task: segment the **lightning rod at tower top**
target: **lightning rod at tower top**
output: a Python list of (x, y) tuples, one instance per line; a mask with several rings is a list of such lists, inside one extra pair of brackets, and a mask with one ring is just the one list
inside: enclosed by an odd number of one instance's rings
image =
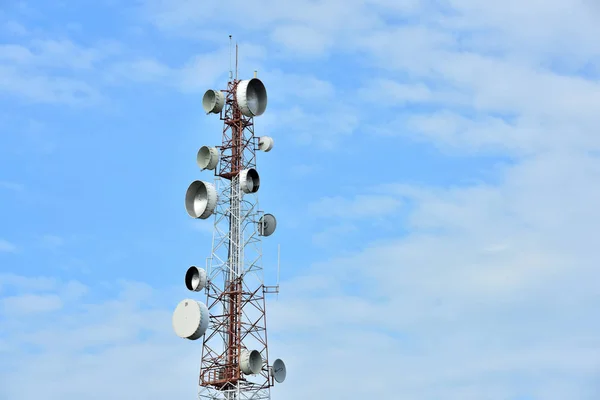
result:
[(257, 193), (261, 184), (256, 165), (256, 156), (259, 151), (268, 152), (273, 148), (273, 139), (268, 136), (255, 136), (253, 119), (265, 113), (267, 102), (267, 89), (254, 71), (254, 78), (238, 81), (238, 45), (235, 46), (235, 75), (232, 69), (230, 34), (230, 68), (227, 88), (223, 90), (207, 90), (202, 99), (202, 106), (207, 115), (216, 113), (223, 122), (221, 145), (203, 146), (197, 151), (196, 162), (201, 171), (214, 171), (214, 183), (198, 179), (189, 185), (185, 197), (185, 207), (189, 217), (205, 220), (213, 216), (214, 224), (212, 250), (204, 269), (195, 265), (188, 268), (184, 281), (187, 289), (195, 293), (204, 292), (206, 303), (189, 298), (180, 302), (173, 313), (172, 324), (177, 336), (191, 341), (202, 339), (202, 349), (199, 378), (199, 399), (222, 399), (233, 400), (270, 399), (270, 388), (277, 383), (284, 382), (287, 368), (281, 359), (276, 359), (271, 365), (268, 352), (265, 297), (268, 293), (279, 293), (279, 283), (273, 286), (266, 286), (263, 281), (262, 254), (262, 238), (273, 235), (277, 222), (274, 216), (259, 209)]

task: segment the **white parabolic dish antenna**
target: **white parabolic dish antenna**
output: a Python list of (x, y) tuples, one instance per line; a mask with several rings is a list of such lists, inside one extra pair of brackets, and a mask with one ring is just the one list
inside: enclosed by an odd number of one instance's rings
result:
[(260, 219), (258, 224), (259, 230), (259, 236), (269, 236), (273, 234), (276, 228), (276, 218), (271, 214), (264, 214)]
[(261, 370), (263, 361), (259, 351), (255, 350), (250, 351), (245, 349), (241, 352), (239, 365), (243, 373), (247, 375), (253, 375), (258, 374)]
[(185, 198), (185, 205), (187, 213), (193, 218), (205, 219), (212, 215), (216, 207), (217, 201), (217, 192), (215, 187), (210, 183), (202, 181), (195, 181), (190, 184), (187, 190)]
[(258, 144), (259, 150), (266, 152), (268, 152), (272, 149), (274, 144), (274, 140), (271, 137), (267, 136), (263, 136), (259, 138), (259, 142)]
[(223, 93), (219, 91), (211, 90), (207, 90), (204, 95), (202, 100), (202, 104), (204, 111), (208, 114), (213, 113), (217, 114), (221, 112), (225, 103), (225, 97)]
[(203, 146), (199, 150), (197, 154), (197, 164), (201, 170), (206, 170), (204, 169), (213, 170), (217, 166), (219, 159), (219, 153), (216, 147)]
[(178, 304), (173, 314), (172, 320), (173, 328), (176, 334), (181, 338), (192, 340), (196, 340), (204, 335), (208, 327), (209, 319), (209, 310), (205, 304), (191, 299), (185, 299)]
[(257, 192), (259, 188), (260, 184), (260, 179), (258, 173), (255, 169), (251, 168), (247, 169), (241, 171), (239, 175), (239, 179), (242, 190), (247, 194)]
[(277, 383), (283, 383), (286, 377), (286, 368), (284, 362), (280, 359), (276, 359), (273, 364), (272, 368), (271, 369), (271, 374)]
[(243, 115), (250, 117), (259, 116), (263, 114), (266, 109), (267, 103), (267, 93), (264, 84), (257, 78), (253, 78), (249, 80), (243, 80), (239, 82), (236, 91), (236, 98), (239, 107)]
[(196, 292), (200, 291), (206, 287), (207, 281), (207, 273), (203, 268), (199, 268), (195, 266), (191, 266), (187, 271), (185, 277), (185, 284), (188, 290)]

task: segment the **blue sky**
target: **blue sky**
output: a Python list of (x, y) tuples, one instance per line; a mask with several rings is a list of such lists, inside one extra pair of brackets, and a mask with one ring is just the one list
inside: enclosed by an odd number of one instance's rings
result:
[(210, 252), (211, 222), (189, 220), (182, 203), (190, 181), (211, 178), (194, 165), (197, 148), (220, 143), (221, 122), (200, 110), (203, 91), (224, 88), (229, 67), (228, 34), (240, 44), (240, 75), (249, 78), (255, 69), (269, 90), (267, 113), (256, 119), (256, 134), (273, 136), (275, 149), (259, 156), (261, 208), (278, 216), (278, 232), (265, 241), (265, 265), (273, 284), (278, 243), (282, 249), (282, 293), (268, 304), (270, 356), (285, 359), (289, 378), (271, 392), (274, 399), (386, 397), (419, 400), (596, 400), (600, 390), (600, 325), (594, 319), (600, 302), (598, 232), (600, 224), (600, 139), (598, 135), (600, 94), (600, 7), (586, 1), (517, 2), (370, 0), (229, 1), (159, 0), (120, 1), (3, 2), (0, 15), (0, 399), (49, 399), (186, 399), (195, 396), (201, 344), (178, 340), (171, 328), (171, 313), (179, 300), (189, 295), (181, 281), (188, 265), (202, 265)]

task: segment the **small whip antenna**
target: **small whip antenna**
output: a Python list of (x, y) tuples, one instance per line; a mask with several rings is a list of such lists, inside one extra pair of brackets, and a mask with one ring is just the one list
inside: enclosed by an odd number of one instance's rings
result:
[(230, 63), (229, 70), (229, 77), (230, 81), (233, 77), (232, 64), (232, 35), (229, 35), (229, 59)]
[(276, 298), (278, 299), (279, 290), (280, 278), (280, 244), (278, 244), (277, 266), (277, 284), (276, 282), (277, 290), (277, 296)]

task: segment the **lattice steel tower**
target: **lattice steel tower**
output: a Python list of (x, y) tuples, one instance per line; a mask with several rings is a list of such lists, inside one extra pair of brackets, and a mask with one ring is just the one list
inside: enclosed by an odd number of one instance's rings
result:
[(267, 103), (266, 88), (257, 77), (247, 80), (237, 80), (238, 53), (236, 44), (235, 77), (230, 68), (227, 90), (208, 90), (201, 101), (206, 114), (219, 114), (223, 123), (222, 144), (214, 147), (202, 146), (197, 154), (197, 163), (201, 170), (214, 170), (215, 183), (197, 180), (188, 187), (185, 199), (185, 208), (192, 218), (207, 219), (214, 214), (214, 226), (212, 252), (206, 263), (206, 269), (193, 266), (186, 271), (185, 286), (193, 292), (205, 291), (207, 304), (191, 299), (182, 300), (173, 313), (173, 328), (179, 337), (191, 340), (203, 339), (202, 353), (199, 378), (199, 399), (270, 399), (270, 387), (276, 382), (283, 382), (286, 375), (285, 365), (279, 358), (269, 365), (265, 305), (265, 294), (279, 292), (279, 285), (265, 286), (263, 282), (261, 237), (270, 236), (276, 230), (275, 216), (259, 211), (257, 195), (261, 180), (255, 166), (257, 150), (268, 152), (273, 148), (273, 139), (267, 136), (256, 137), (254, 131), (254, 118), (264, 113)]

